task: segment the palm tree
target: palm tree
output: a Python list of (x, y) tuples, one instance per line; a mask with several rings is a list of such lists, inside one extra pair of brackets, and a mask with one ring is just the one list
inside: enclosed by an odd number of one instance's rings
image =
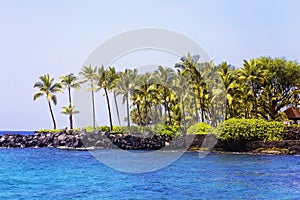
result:
[[(171, 89), (174, 78), (175, 80), (176, 75), (173, 69), (172, 69), (168, 67), (165, 68), (161, 66), (159, 66), (157, 70), (154, 73), (154, 77), (155, 75), (158, 79), (159, 86), (158, 89), (159, 89), (161, 93), (162, 102), (165, 108), (165, 123), (172, 123), (171, 122), (171, 114), (170, 103), (167, 98), (171, 93), (170, 89)], [(167, 121), (167, 116), (168, 114), (169, 122)]]
[[(73, 108), (72, 104), (71, 93), (71, 88), (75, 88), (79, 89), (80, 87), (80, 83), (76, 81), (79, 79), (72, 73), (69, 74), (64, 76), (62, 76), (60, 77), (62, 86), (65, 88), (67, 88), (68, 92), (69, 102), (69, 106), (66, 108)], [(69, 115), (70, 121), (70, 129), (73, 129), (73, 125), (72, 112), (69, 112), (70, 116)]]
[(175, 80), (174, 78), (174, 89), (176, 93), (180, 100), (181, 110), (181, 121), (183, 121), (184, 128), (186, 131), (187, 125), (186, 123), (187, 109), (185, 105), (188, 104), (189, 101), (187, 100), (190, 95), (190, 84), (189, 84), (187, 79), (179, 72), (178, 71), (176, 78)]
[(54, 129), (56, 129), (56, 124), (53, 112), (51, 105), (51, 100), (56, 106), (57, 102), (57, 98), (55, 94), (55, 93), (62, 92), (62, 87), (60, 83), (54, 83), (54, 78), (51, 78), (49, 74), (47, 74), (40, 77), (39, 76), (40, 81), (39, 81), (34, 84), (34, 88), (38, 88), (40, 90), (35, 94), (34, 95), (34, 101), (38, 98), (44, 95), (45, 95), (47, 100), (53, 123)]
[(69, 106), (63, 107), (62, 112), (60, 113), (64, 114), (69, 115), (70, 129), (73, 129), (73, 124), (72, 115), (79, 113), (79, 111), (74, 109), (76, 108), (73, 106), (71, 105), (73, 104), (69, 104)]
[(114, 67), (108, 67), (106, 70), (103, 65), (102, 67), (98, 69), (97, 78), (97, 85), (99, 89), (103, 89), (105, 94), (107, 103), (109, 119), (110, 127), (110, 131), (112, 131), (113, 127), (112, 122), (111, 111), (109, 98), (108, 93), (110, 91), (114, 88), (115, 84), (118, 79), (118, 75), (116, 72)]
[(98, 90), (97, 89), (95, 86), (96, 76), (97, 70), (97, 66), (96, 66), (92, 68), (91, 65), (89, 66), (83, 66), (82, 71), (81, 69), (80, 75), (83, 75), (84, 79), (83, 78), (83, 82), (88, 82), (88, 83), (90, 86), (91, 87), (87, 89), (91, 91), (92, 101), (92, 110), (93, 126), (94, 130), (96, 127), (95, 110), (95, 101), (94, 92)]
[[(201, 73), (198, 61), (199, 61), (200, 56), (196, 55), (192, 56), (188, 52), (188, 55), (186, 56), (181, 57), (181, 62), (175, 64), (175, 68), (179, 68), (182, 75), (189, 80), (190, 83), (193, 88), (194, 91), (197, 99), (199, 103), (201, 111), (201, 118), (203, 122), (204, 120), (205, 104), (205, 99), (207, 96), (207, 91), (206, 84)], [(195, 107), (196, 121), (199, 121), (198, 106), (196, 99), (195, 100)]]
[(127, 126), (130, 127), (130, 123), (129, 102), (129, 98), (130, 94), (133, 90), (134, 89), (134, 85), (133, 81), (134, 81), (137, 75), (137, 71), (136, 69), (134, 70), (126, 69), (125, 71), (120, 74), (120, 78), (117, 83), (116, 86), (116, 95), (123, 95), (122, 103), (124, 104), (126, 101), (127, 117)]
[(236, 83), (236, 79), (231, 71), (230, 67), (226, 62), (222, 62), (221, 65), (221, 67), (218, 73), (219, 74), (221, 79), (224, 86), (225, 98), (226, 99), (225, 104), (225, 120), (229, 119), (228, 118), (228, 114), (231, 113), (231, 107), (233, 99), (232, 93), (231, 92), (234, 88)]
[(133, 98), (138, 101), (134, 101), (133, 104), (137, 103), (137, 106), (141, 105), (145, 106), (143, 107), (144, 113), (144, 117), (145, 125), (149, 124), (151, 120), (150, 120), (149, 111), (152, 99), (152, 95), (154, 94), (155, 86), (155, 84), (153, 84), (158, 82), (153, 79), (157, 77), (152, 76), (152, 74), (148, 73), (141, 75), (136, 78), (135, 87), (135, 88), (133, 92)]
[(255, 118), (258, 118), (258, 106), (257, 97), (259, 84), (263, 84), (265, 80), (265, 76), (267, 71), (262, 68), (263, 67), (253, 59), (252, 58), (249, 62), (245, 60), (244, 61), (244, 68), (240, 70), (240, 76), (239, 78), (240, 80), (248, 82), (253, 94), (254, 102), (253, 107), (254, 105), (254, 110)]

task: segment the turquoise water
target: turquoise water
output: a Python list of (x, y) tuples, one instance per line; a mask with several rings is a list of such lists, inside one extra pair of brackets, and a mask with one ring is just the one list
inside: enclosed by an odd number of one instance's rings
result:
[(142, 174), (129, 174), (119, 172), (107, 167), (100, 163), (86, 151), (72, 151), (42, 148), (43, 149), (0, 149), (0, 199), (300, 199), (300, 157), (294, 156), (235, 155), (212, 154), (200, 160), (197, 153), (186, 153), (176, 162), (161, 170)]

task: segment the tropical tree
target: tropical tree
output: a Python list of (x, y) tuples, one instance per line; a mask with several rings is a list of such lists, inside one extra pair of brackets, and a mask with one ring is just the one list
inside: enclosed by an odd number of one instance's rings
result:
[(188, 115), (187, 113), (189, 112), (188, 109), (189, 106), (185, 106), (187, 105), (191, 104), (190, 103), (189, 99), (191, 98), (191, 88), (189, 83), (187, 79), (179, 72), (178, 72), (176, 77), (173, 82), (174, 86), (174, 90), (176, 93), (179, 99), (180, 104), (181, 114), (182, 115), (180, 119), (185, 129), (187, 128), (187, 121)]
[(261, 58), (256, 59), (267, 71), (265, 78), (266, 80), (261, 91), (261, 101), (259, 101), (260, 111), (259, 113), (266, 119), (276, 119), (280, 112), (284, 107), (291, 106), (297, 106), (297, 102), (299, 101), (298, 95), (300, 91), (299, 83), (300, 81), (300, 65), (295, 61), (289, 61), (284, 58), (261, 57)]
[(127, 119), (127, 126), (130, 127), (130, 115), (129, 100), (130, 94), (133, 90), (135, 85), (134, 86), (134, 81), (137, 76), (137, 70), (133, 70), (127, 69), (125, 71), (120, 74), (120, 79), (117, 81), (116, 86), (116, 95), (123, 95), (122, 101), (123, 105), (126, 101)]
[(92, 112), (93, 126), (94, 130), (96, 128), (95, 105), (95, 96), (94, 94), (97, 90), (96, 86), (96, 82), (97, 66), (93, 67), (91, 65), (89, 66), (83, 66), (83, 67), (80, 73), (83, 77), (83, 81), (81, 82), (87, 82), (90, 87), (88, 90), (91, 91), (92, 101)]
[[(67, 107), (63, 107), (63, 112), (65, 114), (67, 113), (65, 111), (72, 111), (73, 106), (72, 103), (71, 92), (71, 88), (75, 88), (79, 89), (80, 87), (80, 82), (77, 82), (78, 78), (72, 73), (69, 74), (64, 76), (62, 76), (60, 77), (62, 86), (67, 89), (68, 93), (69, 102), (69, 106)], [(70, 129), (73, 129), (73, 112), (69, 112), (70, 125)], [(67, 108), (69, 109), (66, 109)]]
[(60, 113), (64, 114), (69, 115), (70, 130), (71, 129), (73, 129), (73, 122), (72, 117), (74, 114), (78, 114), (79, 112), (77, 109), (76, 111), (74, 106), (71, 105), (73, 104), (69, 104), (69, 106), (63, 107), (62, 112)]
[(268, 70), (265, 70), (263, 65), (260, 64), (260, 63), (253, 59), (252, 59), (249, 61), (244, 60), (244, 65), (243, 69), (240, 70), (240, 74), (239, 79), (242, 81), (246, 81), (249, 85), (252, 91), (253, 97), (253, 106), (254, 110), (255, 118), (258, 118), (258, 96), (260, 85), (261, 85), (265, 82), (265, 78), (267, 71)]
[(109, 99), (108, 92), (113, 90), (118, 80), (118, 75), (114, 67), (108, 67), (106, 70), (103, 66), (98, 69), (97, 77), (96, 75), (97, 83), (97, 87), (104, 90), (104, 96), (105, 94), (108, 109), (108, 113), (110, 126), (110, 130), (111, 132), (113, 128), (112, 121), (111, 110), (110, 103)]
[[(168, 67), (165, 67), (159, 66), (157, 70), (155, 71), (153, 75), (157, 77), (158, 83), (158, 88), (161, 99), (161, 103), (164, 105), (165, 117), (165, 123), (167, 124), (171, 124), (172, 121), (171, 116), (171, 108), (170, 103), (171, 102), (167, 101), (171, 99), (167, 97), (170, 97), (174, 79), (176, 78), (176, 74), (174, 70)], [(169, 119), (167, 121), (167, 115)]]
[(230, 65), (227, 64), (227, 62), (222, 62), (221, 65), (219, 72), (220, 77), (224, 86), (225, 98), (225, 120), (229, 119), (228, 118), (228, 115), (230, 115), (232, 107), (232, 104), (234, 100), (233, 94), (234, 96), (234, 90), (236, 86), (236, 78), (232, 72), (231, 68), (230, 70)]
[(151, 123), (151, 105), (153, 98), (154, 94), (158, 94), (154, 92), (156, 87), (155, 85), (157, 82), (156, 77), (149, 73), (145, 73), (147, 74), (139, 75), (136, 79), (135, 84), (135, 88), (133, 91), (133, 97), (136, 101), (133, 102), (133, 104), (139, 104), (136, 106), (140, 106), (144, 107), (139, 111), (143, 110), (143, 115), (141, 115), (141, 116), (143, 120), (143, 125), (147, 125)]
[[(199, 93), (200, 91), (200, 86), (197, 84), (201, 79), (202, 78), (199, 70), (199, 65), (198, 61), (200, 57), (201, 56), (194, 55), (196, 56), (192, 56), (189, 52), (187, 56), (183, 56), (180, 58), (180, 62), (175, 64), (175, 68), (178, 68), (180, 71), (181, 75), (182, 75), (188, 80), (192, 87), (193, 84), (193, 91), (198, 90)], [(194, 106), (195, 110), (196, 120), (197, 122), (199, 120), (198, 105), (196, 99), (194, 99)]]
[(53, 112), (51, 104), (51, 100), (55, 106), (57, 103), (57, 98), (55, 94), (55, 93), (62, 92), (62, 87), (60, 83), (56, 83), (54, 82), (54, 78), (51, 78), (49, 74), (47, 74), (39, 77), (40, 81), (39, 81), (34, 84), (34, 88), (38, 88), (40, 90), (35, 94), (34, 95), (34, 101), (38, 98), (45, 95), (46, 97), (50, 112), (53, 123), (54, 130), (55, 128), (56, 130), (56, 123)]

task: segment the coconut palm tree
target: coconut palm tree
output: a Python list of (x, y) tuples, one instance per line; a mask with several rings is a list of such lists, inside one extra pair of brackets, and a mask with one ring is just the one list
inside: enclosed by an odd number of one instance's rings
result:
[(122, 101), (123, 105), (126, 101), (127, 117), (127, 126), (130, 127), (130, 116), (129, 109), (130, 111), (129, 104), (129, 97), (134, 88), (134, 81), (137, 76), (137, 72), (136, 68), (135, 70), (126, 69), (125, 71), (120, 74), (120, 78), (116, 84), (116, 95), (123, 95)]
[(92, 101), (92, 110), (93, 126), (94, 130), (96, 127), (95, 110), (95, 98), (94, 94), (96, 90), (97, 92), (96, 84), (96, 80), (97, 66), (93, 67), (89, 66), (83, 66), (83, 67), (80, 73), (83, 77), (83, 81), (81, 82), (88, 82), (90, 88), (87, 89), (90, 91), (91, 91)]
[(225, 62), (221, 62), (221, 67), (218, 73), (224, 86), (225, 98), (226, 99), (225, 104), (225, 120), (229, 119), (228, 118), (229, 113), (231, 113), (231, 107), (233, 100), (232, 91), (236, 85), (236, 79), (233, 74), (231, 70), (229, 65)]
[(187, 109), (186, 105), (189, 104), (188, 98), (191, 96), (191, 87), (187, 79), (179, 72), (178, 72), (176, 77), (173, 82), (174, 86), (174, 89), (180, 101), (181, 109), (181, 120), (183, 123), (185, 129), (186, 131), (187, 125), (186, 121), (187, 113)]
[[(157, 70), (155, 71), (153, 75), (157, 77), (158, 83), (159, 85), (158, 90), (160, 90), (160, 94), (162, 102), (165, 108), (165, 123), (171, 123), (171, 115), (170, 102), (169, 102), (167, 97), (170, 96), (171, 92), (172, 85), (174, 80), (176, 76), (176, 74), (172, 68), (159, 66)], [(167, 116), (168, 114), (169, 121), (167, 120)]]
[(35, 94), (34, 95), (34, 101), (38, 98), (45, 95), (47, 100), (50, 112), (52, 118), (53, 124), (54, 129), (56, 129), (56, 123), (53, 112), (51, 104), (51, 100), (55, 106), (57, 103), (57, 98), (55, 94), (55, 93), (62, 92), (62, 87), (60, 83), (54, 83), (54, 78), (51, 78), (49, 74), (47, 74), (39, 77), (40, 81), (39, 81), (34, 84), (34, 88), (38, 88), (40, 90)]
[(114, 87), (118, 79), (118, 75), (114, 67), (108, 67), (106, 70), (103, 65), (102, 67), (99, 68), (98, 71), (96, 78), (97, 82), (97, 85), (99, 89), (103, 89), (106, 98), (108, 110), (109, 120), (110, 126), (110, 130), (111, 132), (113, 128), (112, 121), (111, 110), (109, 98), (108, 93), (109, 91), (113, 90)]
[[(186, 56), (181, 57), (180, 62), (175, 64), (175, 68), (179, 68), (182, 75), (189, 80), (190, 83), (194, 91), (196, 97), (195, 102), (195, 107), (196, 121), (199, 121), (198, 104), (199, 102), (199, 104), (201, 111), (201, 120), (204, 121), (205, 103), (205, 98), (207, 98), (207, 91), (206, 84), (201, 73), (199, 63), (198, 63), (200, 56), (196, 55), (192, 56), (188, 52), (188, 55)], [(198, 100), (197, 104), (196, 98)]]
[(73, 122), (72, 117), (74, 114), (78, 114), (79, 112), (77, 109), (76, 111), (74, 106), (71, 105), (73, 104), (69, 104), (69, 106), (63, 107), (62, 112), (60, 113), (64, 114), (69, 115), (70, 129), (73, 129)]
[(253, 103), (255, 118), (258, 118), (258, 100), (257, 102), (258, 94), (258, 90), (259, 84), (263, 84), (265, 80), (265, 76), (267, 71), (257, 62), (253, 59), (252, 59), (249, 61), (244, 60), (244, 65), (243, 69), (241, 69), (239, 73), (240, 73), (239, 80), (248, 82), (249, 85), (252, 91), (253, 96), (254, 100)]
[[(70, 73), (70, 74), (63, 76), (60, 77), (62, 86), (67, 89), (68, 93), (69, 101), (69, 106), (63, 108), (73, 108), (71, 94), (71, 88), (75, 88), (79, 89), (80, 87), (80, 82), (77, 82), (78, 78), (72, 73)], [(73, 119), (72, 112), (69, 112), (70, 116), (69, 115), (70, 121), (70, 129), (73, 129)]]
[(155, 88), (155, 84), (157, 83), (156, 77), (152, 76), (152, 74), (148, 73), (141, 75), (136, 78), (135, 87), (135, 88), (133, 91), (133, 98), (139, 101), (134, 101), (133, 104), (138, 103), (135, 105), (140, 106), (138, 105), (143, 105), (144, 117), (145, 125), (149, 124), (151, 120), (149, 114), (152, 112), (148, 109), (151, 109), (150, 106), (152, 102), (152, 96), (154, 93)]

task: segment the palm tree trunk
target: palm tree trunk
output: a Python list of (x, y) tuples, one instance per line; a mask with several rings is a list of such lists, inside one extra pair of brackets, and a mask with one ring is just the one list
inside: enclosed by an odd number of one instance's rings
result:
[[(71, 93), (71, 89), (72, 88), (68, 87), (68, 91), (69, 101), (69, 105), (72, 106)], [(73, 124), (72, 113), (70, 113), (69, 117), (70, 125), (70, 129), (73, 129)]]
[(54, 116), (51, 105), (50, 101), (48, 101), (48, 103), (51, 115), (53, 123), (54, 129), (56, 129), (56, 124)]
[(93, 128), (95, 131), (96, 126), (95, 115), (95, 103), (94, 92), (93, 89), (91, 93), (92, 95), (92, 105), (93, 119)]
[(226, 103), (225, 108), (225, 120), (227, 120), (228, 116), (229, 106), (228, 102), (228, 98), (226, 97), (225, 105)]
[(255, 84), (253, 82), (252, 85), (252, 90), (254, 98), (254, 106), (255, 118), (258, 118), (257, 107), (257, 96), (256, 98), (257, 94), (256, 96)]
[(73, 129), (73, 125), (72, 114), (70, 114), (69, 117), (70, 125), (70, 129)]
[(171, 125), (172, 123), (171, 115), (170, 110), (170, 108), (169, 103), (167, 107), (169, 120), (168, 124)]
[(69, 104), (72, 104), (71, 95), (71, 89), (72, 88), (68, 87), (68, 92), (69, 100)]
[(127, 93), (126, 97), (127, 111), (127, 126), (130, 127), (130, 119), (129, 106), (129, 97)]
[(113, 128), (112, 123), (111, 112), (109, 99), (107, 90), (105, 87), (104, 89), (107, 102), (108, 110), (109, 119), (110, 127), (110, 131), (111, 133)]
[(168, 107), (167, 101), (165, 96), (164, 99), (165, 104), (164, 102), (165, 107), (164, 111), (165, 117), (165, 124), (167, 124), (167, 105)]
[(148, 112), (147, 105), (147, 103), (148, 105), (147, 100), (145, 95), (145, 125), (149, 124), (148, 123)]
[(140, 110), (140, 106), (138, 102), (137, 104), (137, 108), (140, 121), (139, 124), (141, 127), (142, 123), (142, 118)]
[(194, 100), (195, 108), (196, 122), (200, 121), (199, 120), (199, 117), (197, 105), (197, 101), (195, 97), (193, 100)]
[(119, 126), (121, 126), (120, 120), (120, 116), (118, 106), (116, 97), (116, 93), (114, 91), (113, 96), (114, 94), (114, 100), (117, 114), (118, 122)]

